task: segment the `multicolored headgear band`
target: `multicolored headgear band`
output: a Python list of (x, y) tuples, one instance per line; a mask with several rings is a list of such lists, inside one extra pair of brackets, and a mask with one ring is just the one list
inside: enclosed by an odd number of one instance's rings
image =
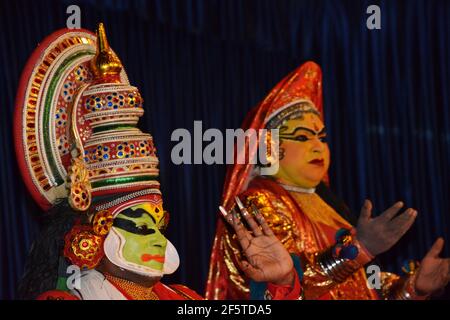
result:
[(267, 115), (263, 123), (267, 129), (274, 129), (279, 127), (287, 120), (299, 118), (303, 113), (310, 112), (315, 114), (322, 118), (322, 73), (320, 67), (312, 61), (308, 61), (302, 65), (289, 76), (285, 79), (286, 83), (282, 83), (282, 88), (274, 88), (264, 101), (269, 101), (273, 99), (267, 111)]

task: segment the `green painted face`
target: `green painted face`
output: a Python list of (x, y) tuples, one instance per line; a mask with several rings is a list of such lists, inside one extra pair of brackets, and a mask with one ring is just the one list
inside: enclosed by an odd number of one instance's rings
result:
[(163, 226), (164, 220), (164, 213), (162, 209), (162, 205), (155, 205), (151, 203), (145, 203), (133, 206), (124, 210), (116, 216), (113, 223), (113, 227), (125, 238), (125, 242), (122, 253), (125, 260), (130, 262), (157, 270), (162, 271), (164, 265), (167, 240), (161, 233), (159, 229)]

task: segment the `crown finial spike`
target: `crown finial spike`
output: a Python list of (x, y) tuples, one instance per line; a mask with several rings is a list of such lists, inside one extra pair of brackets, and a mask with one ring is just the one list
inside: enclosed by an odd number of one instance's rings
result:
[(109, 48), (109, 44), (107, 39), (105, 30), (104, 25), (103, 23), (99, 23), (98, 27), (96, 31), (97, 41), (97, 51), (99, 52), (103, 52), (108, 50)]
[[(108, 77), (111, 82), (111, 76), (119, 76), (122, 69), (122, 64), (120, 60), (114, 52), (110, 49), (106, 33), (105, 28), (103, 23), (99, 23), (98, 27), (96, 31), (97, 39), (97, 50), (95, 55), (91, 62), (94, 73), (97, 78), (101, 78)], [(119, 79), (116, 80), (119, 81)]]

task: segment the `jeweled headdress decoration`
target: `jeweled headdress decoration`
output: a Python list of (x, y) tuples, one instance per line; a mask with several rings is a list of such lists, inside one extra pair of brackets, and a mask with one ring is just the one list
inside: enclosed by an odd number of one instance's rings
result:
[(69, 202), (74, 208), (84, 211), (90, 206), (90, 199), (95, 196), (124, 193), (150, 188), (159, 188), (158, 177), (158, 161), (151, 135), (141, 132), (136, 126), (139, 119), (143, 114), (143, 100), (137, 88), (130, 85), (126, 74), (118, 57), (109, 46), (103, 24), (99, 24), (97, 36), (86, 30), (60, 30), (46, 38), (35, 51), (29, 60), (22, 75), (16, 100), (15, 131), (16, 150), (21, 171), (25, 182), (32, 195), (42, 208), (46, 210), (53, 206), (59, 199), (69, 197)]

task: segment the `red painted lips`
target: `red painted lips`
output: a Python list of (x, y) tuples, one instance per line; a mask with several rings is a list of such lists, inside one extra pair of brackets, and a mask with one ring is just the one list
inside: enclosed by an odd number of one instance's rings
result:
[(152, 260), (156, 261), (160, 263), (164, 263), (165, 259), (165, 257), (160, 255), (143, 254), (141, 257), (141, 259), (143, 262), (147, 262)]
[(308, 163), (319, 166), (324, 166), (325, 162), (324, 164), (324, 159), (315, 159), (313, 160), (312, 160)]

